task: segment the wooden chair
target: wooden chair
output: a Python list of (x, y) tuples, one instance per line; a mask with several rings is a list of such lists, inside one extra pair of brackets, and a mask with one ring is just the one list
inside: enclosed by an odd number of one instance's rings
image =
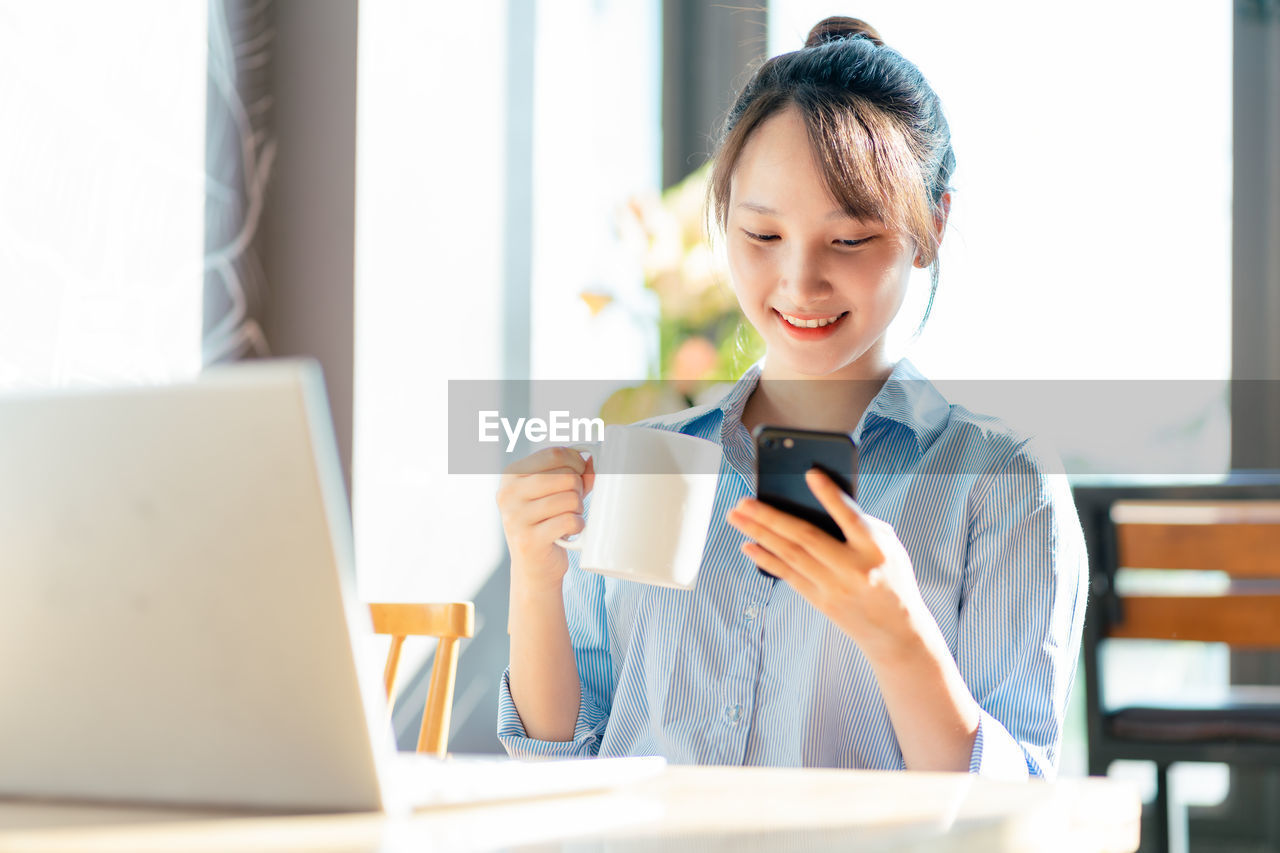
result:
[[(1155, 848), (1168, 850), (1168, 766), (1175, 761), (1223, 762), (1231, 765), (1280, 766), (1280, 687), (1232, 687), (1218, 700), (1196, 702), (1185, 696), (1137, 707), (1109, 707), (1102, 693), (1099, 650), (1114, 639), (1174, 640), (1224, 643), (1235, 649), (1280, 649), (1280, 479), (1262, 483), (1187, 487), (1077, 487), (1075, 500), (1085, 529), (1091, 567), (1091, 587), (1084, 642), (1087, 696), (1089, 773), (1103, 776), (1114, 759), (1149, 760), (1156, 764)], [(1117, 587), (1117, 572), (1122, 569), (1196, 570), (1221, 572), (1230, 578), (1219, 594), (1123, 594)]]
[(438, 639), (417, 747), (418, 752), (444, 756), (446, 752), (459, 650), (458, 639), (472, 637), (474, 633), (474, 605), (470, 602), (435, 604), (395, 603), (373, 603), (369, 604), (374, 632), (392, 637), (384, 674), (385, 687), (390, 705), (401, 650), (406, 636), (430, 636)]

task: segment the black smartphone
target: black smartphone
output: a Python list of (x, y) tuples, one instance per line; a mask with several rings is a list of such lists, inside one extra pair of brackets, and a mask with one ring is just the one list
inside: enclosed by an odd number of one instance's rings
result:
[(752, 432), (756, 449), (757, 495), (762, 502), (808, 521), (841, 541), (846, 541), (842, 531), (811, 491), (805, 479), (805, 473), (812, 467), (820, 467), (848, 496), (856, 498), (857, 451), (851, 435), (847, 433), (776, 427), (760, 424)]

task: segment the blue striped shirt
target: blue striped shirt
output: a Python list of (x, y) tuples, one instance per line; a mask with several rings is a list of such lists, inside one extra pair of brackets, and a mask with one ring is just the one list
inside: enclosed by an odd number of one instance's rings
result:
[[(498, 737), (512, 756), (661, 755), (676, 763), (902, 769), (905, 764), (873, 672), (856, 643), (785, 583), (766, 576), (738, 549), (744, 538), (724, 517), (742, 496), (755, 496), (754, 447), (741, 415), (763, 367), (759, 361), (716, 403), (641, 423), (718, 441), (724, 454), (704, 559), (693, 590), (675, 590), (608, 578), (581, 570), (572, 550), (563, 587), (567, 621), (581, 683), (580, 709), (572, 742), (549, 742), (527, 738), (504, 673), (500, 685)], [(998, 777), (1054, 776), (1066, 707), (1078, 656), (1087, 589), (1086, 549), (1068, 484), (1055, 454), (1000, 421), (950, 403), (906, 359), (899, 361), (852, 433), (859, 450), (857, 501), (864, 512), (890, 523), (910, 556), (923, 599), (934, 617), (981, 712), (970, 771)]]

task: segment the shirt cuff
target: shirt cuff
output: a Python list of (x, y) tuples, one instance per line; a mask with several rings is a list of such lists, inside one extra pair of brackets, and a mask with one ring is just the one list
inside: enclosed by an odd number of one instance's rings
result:
[(575, 725), (574, 740), (563, 742), (538, 740), (528, 737), (510, 693), (509, 668), (503, 672), (500, 684), (497, 736), (509, 755), (513, 757), (589, 757), (598, 754), (601, 738), (607, 722), (607, 715), (588, 699), (585, 694), (580, 697), (579, 715)]
[(1021, 746), (1001, 723), (984, 710), (980, 709), (980, 719), (972, 750), (969, 771), (987, 778), (1020, 781), (1028, 779), (1029, 775), (1027, 758)]

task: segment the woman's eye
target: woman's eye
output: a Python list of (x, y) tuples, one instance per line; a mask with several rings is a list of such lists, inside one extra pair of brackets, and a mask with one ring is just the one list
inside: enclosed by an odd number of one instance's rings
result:
[(743, 229), (743, 233), (747, 236), (748, 239), (759, 242), (767, 242), (779, 239), (779, 236), (774, 234), (759, 234)]

